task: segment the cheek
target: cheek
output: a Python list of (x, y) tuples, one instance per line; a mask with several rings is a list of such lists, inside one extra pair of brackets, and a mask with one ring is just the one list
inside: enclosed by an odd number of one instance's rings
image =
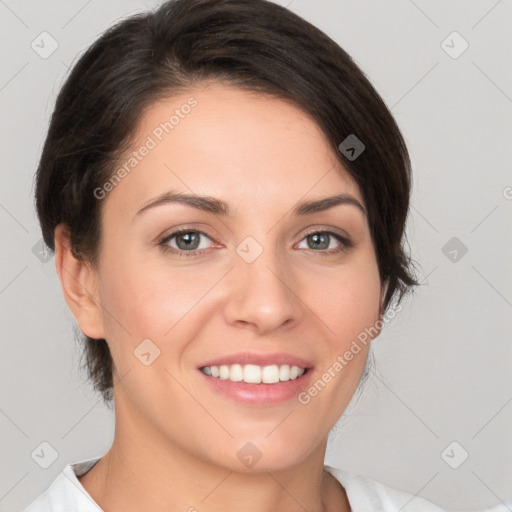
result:
[(331, 417), (334, 423), (345, 409), (357, 387), (365, 367), (372, 338), (369, 333), (374, 332), (371, 328), (379, 318), (380, 279), (376, 263), (370, 260), (367, 265), (343, 269), (336, 278), (331, 274), (330, 279), (325, 279), (322, 289), (316, 288), (311, 300), (316, 305), (314, 309), (325, 326), (325, 353), (319, 372), (319, 379), (329, 388), (326, 393), (319, 393), (319, 400), (332, 408)]
[(380, 279), (376, 262), (370, 259), (366, 262), (362, 260), (356, 265), (349, 265), (340, 268), (339, 272), (334, 274), (331, 272), (322, 279), (315, 279), (315, 286), (310, 286), (309, 294), (313, 309), (328, 328), (327, 332), (339, 349), (348, 344), (366, 329), (373, 325), (379, 319)]
[(115, 260), (116, 264), (104, 265), (111, 270), (102, 273), (100, 289), (101, 300), (104, 311), (104, 320), (109, 341), (122, 341), (126, 346), (126, 339), (135, 346), (144, 339), (149, 338), (160, 344), (169, 339), (170, 334), (176, 325), (181, 329), (186, 322), (181, 321), (191, 318), (201, 299), (215, 281), (214, 276), (193, 271), (189, 268), (174, 268), (149, 262), (126, 253), (122, 257), (112, 254), (111, 260)]

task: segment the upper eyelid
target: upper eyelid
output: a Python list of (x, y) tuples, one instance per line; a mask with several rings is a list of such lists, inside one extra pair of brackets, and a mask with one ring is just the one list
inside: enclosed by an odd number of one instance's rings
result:
[(341, 230), (344, 233), (340, 233), (336, 231), (332, 228), (324, 227), (326, 228), (312, 228), (312, 229), (305, 232), (302, 236), (303, 238), (311, 234), (320, 233), (327, 233), (339, 236), (339, 237), (344, 238), (348, 240), (350, 238), (349, 235)]
[(167, 242), (181, 234), (192, 232), (198, 233), (207, 237), (214, 242), (215, 242), (215, 238), (204, 231), (196, 228), (187, 229), (187, 228), (183, 229), (182, 228), (175, 230), (166, 235), (159, 237), (160, 242)]

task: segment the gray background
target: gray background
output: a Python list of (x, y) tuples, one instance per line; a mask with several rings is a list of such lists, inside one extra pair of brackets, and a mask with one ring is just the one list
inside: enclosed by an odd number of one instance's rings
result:
[[(378, 372), (372, 374), (356, 407), (353, 402), (329, 439), (326, 463), (370, 476), (453, 509), (478, 509), (512, 496), (512, 404), (511, 283), (512, 195), (511, 152), (512, 93), (511, 60), (512, 1), (399, 1), (281, 0), (332, 37), (353, 56), (388, 104), (402, 129), (411, 153), (414, 171), (414, 188), (411, 215), (407, 229), (411, 252), (420, 266), (422, 285), (373, 346)], [(104, 29), (123, 16), (152, 7), (159, 2), (125, 1), (26, 1), (0, 0), (0, 37), (1, 167), (0, 219), (2, 230), (0, 301), (2, 341), (0, 415), (0, 511), (17, 511), (42, 492), (66, 464), (105, 454), (113, 438), (113, 416), (85, 381), (85, 373), (79, 371), (79, 351), (73, 337), (73, 319), (62, 296), (52, 257), (44, 263), (33, 252), (41, 237), (32, 202), (33, 176), (56, 94), (71, 63)], [(55, 53), (43, 59), (30, 45), (45, 30), (59, 43)], [(46, 440), (59, 456), (46, 470), (40, 467), (30, 455)], [(462, 42), (452, 37), (442, 43), (454, 31), (458, 31), (470, 47), (455, 59), (444, 50), (459, 53)], [(456, 469), (450, 468), (461, 460), (465, 450), (470, 457)], [(455, 236), (454, 247), (442, 248)]]

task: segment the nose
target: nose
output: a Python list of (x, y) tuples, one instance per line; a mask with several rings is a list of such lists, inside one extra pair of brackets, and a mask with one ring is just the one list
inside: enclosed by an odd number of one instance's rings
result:
[(297, 285), (294, 281), (293, 274), (286, 262), (278, 258), (275, 250), (266, 249), (253, 262), (249, 263), (237, 255), (233, 269), (230, 273), (228, 297), (225, 303), (224, 313), (226, 322), (233, 326), (249, 328), (261, 335), (269, 333), (285, 325), (289, 327), (300, 322), (303, 314), (303, 307), (298, 294)]

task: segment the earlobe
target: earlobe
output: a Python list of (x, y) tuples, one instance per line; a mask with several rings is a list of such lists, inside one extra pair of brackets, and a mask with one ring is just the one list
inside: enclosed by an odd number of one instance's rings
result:
[(104, 339), (103, 319), (98, 291), (97, 273), (88, 261), (78, 259), (72, 254), (68, 229), (63, 223), (56, 227), (54, 234), (55, 244), (55, 264), (65, 299), (81, 330), (86, 336), (97, 339)]

